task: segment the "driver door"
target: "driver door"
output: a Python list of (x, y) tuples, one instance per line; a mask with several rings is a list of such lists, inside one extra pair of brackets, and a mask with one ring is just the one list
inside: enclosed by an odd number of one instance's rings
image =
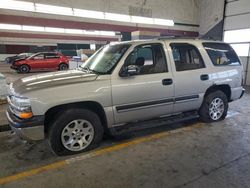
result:
[[(113, 110), (116, 124), (128, 123), (133, 121), (150, 119), (162, 116), (171, 114), (173, 112), (174, 92), (173, 78), (172, 73), (168, 71), (167, 60), (165, 53), (164, 45), (161, 43), (155, 43), (153, 44), (146, 44), (140, 45), (134, 48), (134, 49), (126, 59), (118, 77), (111, 79), (112, 84)], [(131, 65), (137, 67), (139, 71), (136, 75), (131, 76), (121, 73), (127, 69), (125, 68)]]

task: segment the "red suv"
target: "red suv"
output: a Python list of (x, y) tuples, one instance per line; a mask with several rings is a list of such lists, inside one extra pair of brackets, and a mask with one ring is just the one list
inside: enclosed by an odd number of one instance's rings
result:
[(60, 70), (64, 70), (68, 69), (69, 65), (69, 58), (59, 53), (55, 52), (43, 52), (41, 53), (37, 53), (33, 55), (26, 59), (22, 60), (15, 61), (12, 65), (11, 68), (16, 70), (20, 73), (27, 73), (31, 71), (29, 70), (46, 70), (51, 69), (56, 70), (54, 69)]

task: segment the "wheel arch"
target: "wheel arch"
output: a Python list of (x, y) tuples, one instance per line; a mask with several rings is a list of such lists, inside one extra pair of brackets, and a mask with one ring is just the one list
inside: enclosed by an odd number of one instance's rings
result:
[(213, 85), (207, 89), (205, 93), (204, 98), (210, 93), (214, 91), (219, 90), (221, 91), (226, 95), (229, 102), (231, 101), (231, 87), (229, 85), (225, 84), (220, 84), (222, 85)]
[(46, 136), (49, 131), (50, 125), (51, 125), (50, 122), (54, 120), (59, 114), (68, 109), (77, 108), (87, 109), (92, 111), (93, 112), (94, 112), (99, 116), (105, 132), (108, 131), (107, 119), (106, 114), (103, 107), (100, 103), (93, 101), (85, 101), (83, 102), (79, 102), (64, 104), (56, 106), (53, 107), (47, 110), (45, 114), (44, 127), (45, 134)]
[(26, 63), (21, 63), (23, 64), (18, 65), (18, 71), (21, 67), (22, 66), (27, 66), (29, 69), (29, 71), (32, 69), (30, 65)]
[(61, 66), (59, 65), (64, 64), (68, 66), (68, 63), (67, 63), (63, 61), (61, 62), (59, 62), (58, 66)]

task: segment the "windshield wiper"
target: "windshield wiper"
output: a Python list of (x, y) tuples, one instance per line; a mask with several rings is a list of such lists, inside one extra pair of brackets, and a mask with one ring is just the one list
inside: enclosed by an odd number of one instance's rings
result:
[(93, 70), (88, 67), (81, 67), (82, 70), (84, 70), (88, 73), (93, 73), (98, 75), (102, 74), (106, 74), (105, 73), (99, 72), (95, 70)]
[(95, 74), (102, 75), (107, 73), (101, 72), (99, 72), (95, 70), (89, 69), (90, 72)]
[(81, 67), (81, 70), (83, 70), (88, 73), (90, 73), (91, 72), (89, 68), (90, 67)]

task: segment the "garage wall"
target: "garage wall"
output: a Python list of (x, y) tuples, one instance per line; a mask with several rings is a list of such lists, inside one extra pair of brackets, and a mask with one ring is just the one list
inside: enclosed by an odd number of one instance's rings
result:
[(221, 41), (222, 37), (223, 25), (222, 23), (223, 21), (224, 7), (225, 1), (223, 0), (200, 0), (199, 9), (199, 23), (200, 27), (199, 28), (199, 32), (200, 36), (204, 36), (207, 38), (213, 38), (218, 39), (218, 35)]
[(250, 85), (250, 65), (249, 67), (250, 60), (249, 55), (250, 57), (250, 21), (249, 23), (250, 17), (250, 1), (248, 0), (227, 0), (225, 15), (224, 32), (224, 40), (225, 42), (229, 42), (236, 51), (240, 57), (244, 67), (245, 77), (245, 84)]

